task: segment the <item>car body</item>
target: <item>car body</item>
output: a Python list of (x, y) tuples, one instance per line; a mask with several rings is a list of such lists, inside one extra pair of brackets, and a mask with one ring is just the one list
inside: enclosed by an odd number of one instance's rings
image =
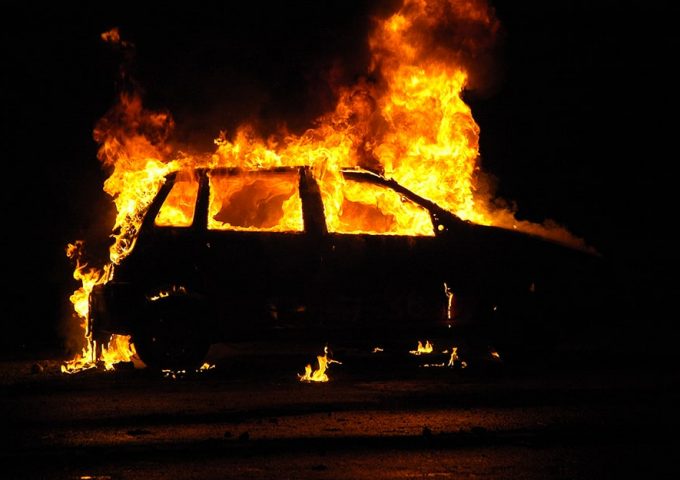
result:
[[(151, 366), (180, 366), (200, 363), (209, 344), (220, 341), (307, 339), (325, 343), (366, 345), (413, 345), (416, 339), (466, 337), (487, 345), (513, 346), (544, 343), (558, 334), (582, 300), (593, 297), (589, 284), (594, 256), (523, 233), (469, 223), (381, 175), (361, 170), (342, 170), (342, 183), (359, 192), (376, 190), (373, 200), (407, 208), (400, 216), (418, 218), (419, 226), (407, 225), (405, 231), (418, 230), (418, 235), (404, 234), (393, 217), (361, 200), (352, 202), (347, 191), (342, 208), (331, 207), (332, 196), (324, 193), (309, 167), (290, 167), (265, 170), (198, 169), (170, 174), (146, 212), (132, 252), (116, 267), (111, 282), (95, 287), (90, 297), (90, 329), (101, 342), (111, 334), (131, 335), (141, 359)], [(369, 221), (374, 231), (366, 233), (361, 225), (344, 222), (342, 215), (351, 210), (353, 217)], [(178, 208), (163, 211), (170, 198)], [(297, 212), (289, 218), (284, 208)], [(330, 213), (342, 212), (331, 222)]]

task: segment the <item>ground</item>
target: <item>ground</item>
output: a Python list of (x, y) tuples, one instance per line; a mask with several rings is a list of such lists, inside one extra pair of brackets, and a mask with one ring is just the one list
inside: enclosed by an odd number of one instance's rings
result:
[(422, 368), (422, 358), (370, 362), (371, 356), (345, 352), (342, 364), (331, 365), (329, 384), (307, 384), (297, 380), (306, 362), (301, 354), (286, 354), (253, 344), (245, 346), (216, 345), (211, 351), (214, 369), (200, 373), (172, 374), (127, 368), (107, 372), (93, 370), (70, 376), (58, 373), (58, 361), (4, 361), (0, 366), (4, 478), (88, 479), (291, 478), (507, 478), (511, 479), (584, 478), (678, 478), (680, 468), (676, 462), (680, 376), (671, 363), (622, 361), (508, 365), (464, 369)]

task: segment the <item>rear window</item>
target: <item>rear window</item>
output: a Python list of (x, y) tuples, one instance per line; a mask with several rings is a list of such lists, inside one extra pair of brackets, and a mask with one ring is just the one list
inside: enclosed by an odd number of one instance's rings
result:
[(302, 205), (298, 189), (299, 179), (297, 172), (260, 172), (235, 174), (225, 173), (210, 173), (210, 195), (208, 217), (208, 228), (214, 230), (289, 232), (298, 232), (303, 231)]

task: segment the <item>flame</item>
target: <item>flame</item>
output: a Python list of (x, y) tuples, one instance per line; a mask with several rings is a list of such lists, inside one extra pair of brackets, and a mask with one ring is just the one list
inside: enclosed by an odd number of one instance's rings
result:
[(318, 368), (313, 371), (311, 364), (306, 365), (304, 374), (298, 374), (299, 380), (303, 382), (328, 382), (329, 378), (326, 372), (329, 366), (334, 363), (341, 364), (341, 362), (328, 357), (328, 347), (324, 347), (324, 356), (317, 356)]
[(452, 347), (452, 348), (449, 360), (447, 366), (452, 367), (454, 367), (456, 361), (460, 359), (459, 358), (457, 351), (457, 347)]
[[(429, 19), (433, 8), (450, 2), (406, 0), (400, 11), (377, 25), (369, 40), (372, 56), (371, 78), (384, 78), (384, 85), (364, 80), (353, 86), (340, 89), (338, 103), (334, 111), (321, 117), (316, 126), (300, 136), (289, 135), (279, 143), (258, 138), (250, 126), (241, 127), (231, 141), (223, 134), (216, 140), (217, 148), (211, 159), (211, 165), (257, 168), (304, 164), (312, 166), (321, 189), (328, 228), (330, 232), (414, 235), (433, 235), (432, 226), (426, 212), (399, 198), (390, 198), (377, 187), (345, 181), (338, 171), (343, 167), (361, 167), (394, 178), (405, 186), (465, 219), (486, 224), (493, 223), (490, 214), (475, 198), (475, 174), (477, 168), (479, 129), (461, 95), (468, 78), (464, 68), (445, 56), (439, 58), (429, 54), (422, 33), (438, 22)], [(469, 1), (445, 14), (454, 14), (460, 21), (479, 22), (494, 29), (495, 21), (487, 7)]]
[[(79, 357), (66, 365), (92, 365), (98, 355), (87, 330), (87, 298), (93, 286), (113, 279), (115, 267), (132, 251), (145, 211), (170, 172), (179, 172), (175, 185), (155, 221), (157, 225), (191, 226), (198, 183), (191, 172), (197, 167), (235, 167), (245, 170), (304, 165), (310, 167), (320, 189), (329, 232), (423, 236), (434, 234), (428, 212), (384, 188), (344, 179), (341, 168), (361, 168), (390, 178), (470, 222), (524, 230), (574, 244), (579, 241), (558, 226), (546, 227), (516, 220), (511, 211), (495, 208), (479, 186), (479, 138), (480, 130), (462, 96), (470, 81), (468, 63), (492, 44), (499, 25), (494, 13), (482, 0), (403, 0), (402, 5), (389, 17), (376, 21), (368, 40), (371, 57), (368, 75), (353, 85), (338, 87), (336, 108), (317, 119), (313, 127), (299, 135), (283, 133), (264, 139), (250, 125), (242, 125), (231, 136), (222, 131), (216, 139), (214, 153), (190, 154), (171, 143), (174, 122), (168, 112), (146, 110), (124, 67), (120, 74), (127, 87), (119, 96), (118, 101), (96, 126), (93, 137), (100, 145), (98, 156), (109, 175), (103, 189), (112, 198), (117, 211), (108, 263), (98, 270), (77, 262), (74, 275), (83, 285), (71, 297), (88, 343)], [(299, 194), (285, 185), (260, 184), (257, 177), (245, 175), (239, 179), (210, 176), (210, 182), (220, 187), (220, 194), (211, 198), (209, 228), (296, 232), (303, 229)], [(123, 40), (117, 28), (101, 34), (103, 41), (130, 50), (134, 45)], [(259, 218), (245, 218), (244, 209), (263, 201)], [(233, 209), (235, 198), (244, 203)]]
[[(447, 318), (450, 322), (456, 315), (456, 307), (455, 296), (453, 292), (445, 282), (444, 285), (444, 292), (447, 298)], [(449, 328), (451, 325), (449, 322)]]
[(178, 173), (175, 183), (166, 200), (163, 204), (155, 220), (156, 226), (171, 226), (188, 227), (193, 223), (194, 207), (198, 193), (199, 184), (194, 172), (185, 170)]
[(207, 228), (221, 230), (294, 231), (303, 231), (302, 203), (297, 186), (297, 172), (286, 172), (285, 174), (269, 175), (256, 174), (232, 175), (210, 175), (211, 193)]
[(433, 352), (434, 348), (433, 344), (431, 344), (429, 340), (426, 340), (426, 342), (424, 346), (421, 341), (418, 341), (417, 349), (415, 350), (410, 350), (409, 353), (414, 355), (429, 354)]
[[(164, 378), (170, 378), (176, 380), (185, 377), (188, 373), (192, 373), (184, 369), (175, 370), (171, 369), (164, 369), (160, 371), (162, 372)], [(205, 361), (199, 368), (192, 371), (197, 374), (202, 374), (216, 368), (215, 364), (211, 364)]]
[[(460, 359), (458, 352), (458, 347), (454, 346), (451, 349), (450, 355), (448, 350), (441, 351), (444, 354), (449, 354), (448, 362), (435, 363), (431, 363), (421, 364), (420, 367), (431, 368), (443, 368), (447, 367), (452, 368), (456, 367), (458, 364), (461, 369), (467, 368), (468, 365), (466, 361)], [(431, 353), (432, 350), (426, 352), (425, 350), (429, 344), (429, 341), (424, 348), (419, 341), (419, 349), (416, 351), (410, 351), (411, 354), (418, 355), (422, 353)], [(423, 352), (419, 353), (422, 347)]]
[(121, 362), (130, 362), (136, 353), (134, 347), (130, 342), (130, 336), (112, 335), (107, 344), (98, 349), (96, 343), (92, 338), (87, 319), (89, 314), (89, 296), (94, 286), (105, 283), (109, 279), (111, 272), (110, 264), (101, 269), (90, 267), (81, 261), (84, 245), (83, 241), (77, 241), (72, 244), (67, 244), (66, 255), (77, 263), (73, 275), (74, 279), (81, 282), (81, 286), (70, 297), (75, 312), (81, 321), (80, 326), (82, 328), (85, 344), (81, 352), (61, 366), (61, 371), (69, 374), (91, 369), (97, 367), (98, 361), (105, 370), (112, 370), (115, 364)]
[[(116, 169), (104, 188), (126, 209), (120, 209), (116, 225), (130, 234), (121, 233), (116, 263), (136, 231), (134, 220), (147, 204), (163, 174), (183, 166), (233, 167), (256, 169), (305, 165), (310, 166), (320, 186), (328, 230), (332, 232), (407, 235), (435, 235), (427, 212), (388, 190), (344, 179), (340, 168), (352, 167), (370, 170), (390, 178), (466, 220), (481, 224), (522, 230), (574, 244), (581, 242), (557, 225), (542, 226), (516, 220), (511, 211), (497, 208), (479, 189), (479, 127), (461, 96), (470, 81), (463, 54), (438, 44), (438, 35), (451, 36), (451, 42), (469, 57), (474, 57), (476, 49), (488, 48), (499, 28), (492, 9), (480, 0), (405, 0), (400, 9), (388, 18), (378, 21), (368, 40), (371, 53), (371, 67), (368, 77), (352, 85), (338, 88), (338, 102), (334, 110), (320, 117), (314, 127), (299, 135), (283, 134), (264, 139), (249, 125), (242, 125), (231, 138), (223, 131), (215, 141), (216, 149), (211, 155), (173, 154), (167, 141), (173, 125), (170, 114), (143, 110), (139, 96), (125, 94), (97, 129), (96, 137), (102, 144), (99, 158)], [(297, 231), (300, 225), (299, 198), (289, 198), (277, 223), (261, 229), (277, 231)], [(135, 188), (135, 179), (121, 177), (135, 172), (148, 182), (142, 189)], [(113, 120), (122, 121), (128, 127), (120, 128)], [(469, 37), (458, 34), (457, 30), (470, 33)]]
[(97, 355), (97, 346), (95, 341), (89, 339), (82, 352), (73, 359), (66, 362), (61, 366), (61, 372), (71, 374), (99, 367), (109, 370), (115, 369), (115, 364), (123, 362), (133, 362), (136, 352), (133, 344), (130, 343), (131, 337), (128, 335), (117, 335), (113, 334), (107, 345), (102, 347)]
[(120, 33), (118, 28), (113, 28), (110, 30), (102, 33), (101, 36), (102, 40), (108, 43), (111, 43), (116, 44), (121, 42), (121, 40)]
[(87, 263), (82, 262), (81, 257), (83, 253), (84, 241), (77, 241), (72, 244), (68, 244), (66, 250), (67, 257), (74, 261), (76, 265), (72, 277), (82, 285), (70, 296), (70, 300), (73, 305), (75, 314), (80, 318), (80, 326), (83, 332), (85, 340), (85, 345), (82, 349), (81, 353), (61, 366), (61, 371), (65, 373), (72, 373), (96, 367), (96, 348), (92, 340), (87, 321), (89, 310), (89, 295), (95, 285), (104, 283), (106, 278), (107, 272), (93, 267), (89, 267)]
[(107, 345), (103, 347), (98, 360), (102, 361), (106, 370), (113, 370), (115, 363), (126, 362), (132, 362), (136, 352), (134, 345), (130, 343), (131, 337), (128, 335), (112, 335)]

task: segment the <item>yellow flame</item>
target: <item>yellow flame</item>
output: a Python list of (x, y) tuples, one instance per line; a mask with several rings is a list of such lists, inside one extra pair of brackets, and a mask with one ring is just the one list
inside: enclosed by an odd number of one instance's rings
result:
[(416, 350), (410, 350), (409, 353), (413, 355), (429, 354), (433, 352), (434, 348), (433, 344), (428, 340), (427, 339), (425, 345), (423, 345), (421, 341), (418, 341), (418, 344)]
[(198, 193), (199, 183), (193, 171), (180, 171), (170, 192), (167, 199), (163, 204), (155, 220), (155, 224), (159, 226), (174, 226), (185, 227), (190, 226), (193, 222), (194, 208)]
[(70, 374), (72, 373), (76, 373), (94, 368), (96, 368), (96, 353), (95, 355), (96, 348), (94, 342), (88, 339), (87, 343), (80, 354), (78, 354), (72, 359), (61, 365), (61, 372)]
[(89, 296), (94, 286), (105, 283), (109, 280), (111, 268), (110, 264), (101, 269), (93, 268), (81, 262), (80, 258), (82, 254), (83, 241), (77, 241), (72, 244), (67, 244), (66, 255), (77, 263), (73, 274), (74, 279), (81, 282), (81, 286), (71, 295), (70, 299), (74, 307), (75, 312), (80, 319), (85, 341), (85, 345), (81, 352), (61, 366), (61, 371), (65, 373), (75, 373), (97, 367), (98, 361), (105, 370), (112, 370), (115, 363), (124, 362), (129, 362), (136, 353), (133, 346), (130, 342), (130, 336), (112, 335), (107, 345), (102, 345), (99, 350), (88, 329), (89, 301)]
[(287, 172), (282, 174), (272, 175), (255, 174), (231, 175), (210, 175), (211, 182), (208, 222), (208, 228), (218, 230), (267, 231), (294, 232), (303, 230), (302, 203), (298, 189), (297, 172)]
[[(437, 33), (453, 31), (458, 23), (471, 27), (462, 31), (488, 32), (491, 39), (499, 25), (491, 9), (479, 0), (404, 0), (397, 12), (376, 24), (368, 39), (371, 55), (370, 75), (353, 85), (339, 88), (336, 109), (318, 118), (313, 127), (300, 135), (283, 133), (264, 139), (249, 124), (240, 126), (231, 137), (222, 132), (216, 140), (214, 153), (185, 154), (170, 143), (174, 123), (169, 113), (146, 110), (138, 93), (122, 92), (116, 105), (98, 122), (93, 136), (100, 145), (98, 156), (110, 175), (104, 184), (104, 191), (112, 197), (117, 210), (108, 264), (99, 270), (77, 263), (75, 276), (83, 285), (71, 298), (87, 339), (87, 299), (93, 285), (111, 280), (114, 266), (120, 263), (133, 247), (146, 210), (170, 172), (190, 172), (197, 167), (236, 167), (246, 170), (288, 166), (309, 166), (320, 187), (328, 231), (402, 235), (434, 235), (427, 212), (379, 187), (345, 180), (341, 168), (364, 168), (390, 178), (466, 220), (528, 231), (564, 241), (577, 241), (557, 225), (549, 228), (516, 220), (511, 211), (495, 209), (478, 188), (479, 128), (462, 96), (470, 75), (454, 51), (439, 43)], [(208, 220), (212, 228), (259, 229), (274, 231), (301, 231), (302, 223), (299, 193), (278, 188), (265, 193), (278, 192), (275, 216), (268, 208), (262, 224), (235, 225), (229, 215), (215, 219), (224, 205), (220, 198)], [(190, 226), (198, 184), (189, 175), (185, 182), (167, 199), (155, 221), (157, 225)], [(118, 29), (102, 33), (102, 40), (125, 47), (133, 45), (122, 40)], [(481, 39), (466, 38), (461, 47), (472, 51)], [(97, 351), (89, 344), (79, 357), (92, 359)]]
[(73, 359), (62, 364), (61, 369), (62, 372), (71, 374), (99, 367), (108, 370), (113, 370), (115, 364), (122, 362), (132, 362), (136, 352), (133, 344), (130, 343), (130, 336), (124, 335), (112, 335), (107, 345), (102, 346), (98, 356), (96, 342), (90, 340), (83, 349), (82, 352)]
[(311, 364), (306, 365), (304, 374), (298, 374), (299, 380), (303, 382), (328, 382), (329, 378), (326, 372), (329, 366), (334, 363), (341, 364), (341, 362), (328, 357), (328, 348), (324, 347), (324, 356), (317, 356), (318, 368), (313, 370)]
[[(453, 292), (445, 282), (444, 285), (444, 292), (447, 298), (447, 319), (450, 321), (454, 319), (456, 315), (456, 311), (455, 296)], [(449, 322), (449, 326), (451, 325)]]
[(460, 359), (459, 358), (457, 351), (457, 347), (452, 347), (452, 349), (449, 360), (447, 366), (451, 367), (455, 366), (455, 362)]
[(103, 347), (99, 357), (99, 359), (103, 364), (105, 369), (110, 370), (114, 369), (114, 364), (122, 362), (132, 362), (133, 358), (136, 354), (134, 344), (130, 343), (131, 337), (128, 335), (112, 335), (107, 345)]

